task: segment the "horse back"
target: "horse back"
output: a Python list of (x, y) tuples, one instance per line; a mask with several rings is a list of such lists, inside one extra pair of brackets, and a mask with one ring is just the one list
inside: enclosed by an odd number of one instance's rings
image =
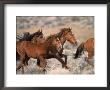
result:
[(17, 48), (19, 48), (21, 52), (25, 53), (28, 57), (37, 58), (39, 56), (47, 54), (46, 53), (46, 48), (45, 47), (46, 45), (42, 43), (42, 44), (35, 43), (31, 43), (31, 41), (25, 41), (21, 42), (20, 46)]
[(94, 55), (94, 38), (92, 38), (88, 39), (84, 44), (84, 47), (88, 53), (88, 56), (91, 57)]

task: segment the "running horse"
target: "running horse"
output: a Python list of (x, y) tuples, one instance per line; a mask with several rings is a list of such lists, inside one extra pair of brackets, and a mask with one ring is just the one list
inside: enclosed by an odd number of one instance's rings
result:
[[(63, 46), (66, 41), (70, 42), (72, 45), (77, 45), (77, 42), (75, 36), (72, 32), (71, 30), (73, 29), (69, 27), (70, 28), (62, 28), (60, 32), (56, 34), (54, 34), (55, 37), (56, 35), (59, 39), (62, 45), (62, 47), (60, 51), (59, 50), (58, 54), (60, 58), (59, 57), (61, 64), (62, 62), (62, 67), (66, 67), (64, 68), (68, 69), (67, 64), (67, 55), (63, 54), (63, 48), (64, 50)], [(47, 54), (46, 57), (47, 59), (54, 58), (55, 58), (55, 55), (51, 53)], [(60, 59), (64, 57), (65, 59), (65, 63), (62, 59)], [(40, 62), (36, 63), (39, 64), (39, 63)], [(57, 59), (58, 59), (58, 58), (57, 57)]]
[(83, 51), (87, 51), (88, 55), (86, 59), (89, 64), (91, 63), (90, 59), (94, 56), (94, 38), (90, 38), (86, 41), (81, 43), (78, 48), (77, 47), (76, 53), (74, 58), (76, 59), (77, 58), (81, 55)]
[(36, 42), (38, 43), (33, 43), (30, 41), (22, 41), (19, 43), (18, 43), (16, 47), (17, 47), (17, 51), (20, 57), (20, 62), (16, 69), (16, 70), (20, 70), (18, 69), (22, 68), (22, 73), (24, 73), (24, 66), (28, 65), (27, 64), (26, 62), (30, 59), (28, 58), (33, 58), (39, 60), (40, 62), (39, 66), (43, 69), (41, 70), (44, 71), (46, 66), (46, 62), (47, 63), (45, 59), (46, 59), (46, 55), (50, 52), (54, 54), (57, 58), (59, 58), (58, 54), (57, 54), (60, 50), (62, 47), (61, 43), (58, 37), (56, 36), (49, 36), (49, 37), (44, 40), (45, 39), (41, 39), (40, 41), (43, 40), (43, 41), (42, 43)]
[(31, 34), (28, 32), (24, 32), (23, 35), (24, 33), (23, 37), (20, 37), (18, 34), (17, 39), (20, 41), (31, 41), (32, 40), (34, 36), (39, 37), (39, 36), (43, 38), (43, 36), (42, 29), (39, 29), (38, 31), (32, 34)]
[[(16, 38), (20, 40), (16, 42), (16, 46), (19, 42), (20, 43), (23, 41), (30, 41), (34, 42), (33, 38), (34, 40), (35, 38), (37, 42), (37, 38), (43, 38), (42, 28), (41, 30), (39, 29), (38, 31), (32, 34), (28, 33), (30, 32), (25, 32), (23, 37), (21, 38), (22, 37), (18, 37)], [(20, 59), (19, 58), (19, 55), (17, 51), (16, 53), (16, 60)]]

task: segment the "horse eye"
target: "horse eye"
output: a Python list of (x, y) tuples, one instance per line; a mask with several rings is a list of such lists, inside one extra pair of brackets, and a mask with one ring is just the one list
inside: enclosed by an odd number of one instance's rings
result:
[(58, 41), (59, 41), (59, 39), (55, 40)]
[(73, 36), (75, 35), (71, 33), (72, 37)]

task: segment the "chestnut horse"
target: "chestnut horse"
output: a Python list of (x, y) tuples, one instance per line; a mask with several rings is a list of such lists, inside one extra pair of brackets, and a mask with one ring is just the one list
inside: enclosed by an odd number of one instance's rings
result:
[(58, 37), (56, 36), (50, 36), (42, 43), (40, 43), (36, 42), (38, 43), (33, 43), (30, 41), (22, 41), (19, 43), (17, 43), (17, 44), (16, 48), (17, 46), (17, 51), (20, 57), (20, 63), (17, 67), (16, 70), (20, 70), (18, 69), (22, 68), (22, 73), (24, 73), (24, 66), (28, 64), (25, 63), (30, 59), (28, 58), (34, 58), (38, 60), (39, 62), (40, 60), (40, 62), (39, 66), (43, 69), (41, 70), (45, 70), (46, 64), (46, 59), (45, 61), (46, 57), (46, 56), (49, 52), (49, 51), (53, 53), (56, 57), (57, 58), (59, 58), (58, 54), (57, 54), (62, 47), (61, 43)]
[(77, 49), (76, 53), (74, 59), (75, 57), (75, 59), (79, 57), (83, 51), (87, 51), (88, 53), (87, 62), (90, 63), (90, 61), (89, 61), (94, 55), (94, 38), (89, 38), (86, 42), (82, 42)]
[[(38, 38), (43, 38), (43, 35), (42, 30), (38, 30), (38, 31), (32, 34), (28, 33), (30, 32), (25, 32), (23, 37), (20, 39), (21, 38), (17, 38), (20, 40), (16, 42), (16, 46), (18, 42), (19, 43), (22, 41), (30, 41), (35, 42), (34, 39), (37, 41)], [(19, 58), (19, 55), (17, 51), (16, 52), (16, 60), (20, 59)]]

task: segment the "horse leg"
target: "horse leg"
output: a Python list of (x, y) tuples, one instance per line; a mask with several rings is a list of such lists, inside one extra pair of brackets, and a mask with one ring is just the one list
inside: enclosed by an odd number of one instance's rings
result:
[(24, 66), (22, 66), (22, 74), (24, 74)]
[(17, 66), (16, 71), (18, 71), (22, 66), (22, 64), (21, 63)]
[(45, 70), (45, 68), (47, 64), (46, 60), (41, 56), (39, 57), (40, 63), (40, 67), (41, 67), (44, 72)]
[(21, 67), (22, 69), (22, 73), (24, 73), (24, 66), (23, 62), (20, 61), (20, 64), (17, 66), (16, 71), (18, 71)]
[(67, 69), (66, 63), (63, 61), (63, 58), (62, 60), (59, 54), (56, 54), (55, 57), (57, 59), (61, 62), (62, 66), (63, 69), (65, 67)]
[(22, 56), (20, 58), (20, 64), (17, 66), (16, 71), (18, 71), (21, 67), (22, 69), (22, 73), (24, 73), (24, 62), (25, 58), (26, 57)]
[(16, 52), (16, 60), (19, 60), (19, 55), (17, 51)]
[(68, 69), (67, 62), (67, 55), (63, 54), (60, 55), (62, 59), (63, 56), (65, 59), (65, 64), (66, 66), (64, 67)]
[(60, 55), (62, 59), (63, 56), (65, 59), (65, 63), (67, 66), (67, 55), (63, 54)]
[(93, 65), (91, 58), (92, 60), (92, 53), (88, 52), (88, 57), (86, 57), (86, 60), (88, 64), (94, 66), (94, 63)]
[[(62, 67), (66, 67), (65, 66), (67, 62), (67, 56), (61, 53), (58, 53), (54, 54), (56, 53), (51, 53), (50, 55), (49, 53), (49, 58), (47, 59), (51, 58), (55, 58), (59, 60), (61, 62), (62, 66)], [(65, 62), (63, 61), (64, 60), (60, 58), (64, 57), (65, 58)]]
[(30, 58), (27, 56), (26, 57), (24, 61), (25, 65), (28, 66), (28, 62)]
[(40, 68), (40, 61), (41, 60), (37, 59), (37, 64)]
[[(26, 68), (27, 69), (30, 71), (28, 67), (28, 62), (30, 58), (31, 57), (25, 56), (24, 65)], [(23, 67), (22, 69), (24, 69)]]

